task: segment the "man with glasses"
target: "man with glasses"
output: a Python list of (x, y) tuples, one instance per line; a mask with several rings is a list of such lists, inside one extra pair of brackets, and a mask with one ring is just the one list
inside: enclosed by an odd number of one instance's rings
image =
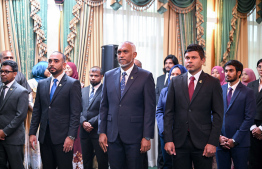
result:
[(7, 162), (9, 162), (9, 166), (13, 169), (24, 169), (23, 162), (24, 157), (23, 150), (23, 146), (25, 143), (25, 136), (24, 121), (27, 115), (28, 103), (28, 91), (23, 87), (16, 82), (15, 78), (17, 74), (18, 68), (17, 63), (9, 60), (2, 63), (2, 66), (0, 71), (2, 84), (0, 86), (0, 92), (1, 90), (0, 99), (0, 169), (7, 169)]
[(250, 143), (249, 162), (249, 168), (252, 169), (260, 169), (262, 165), (261, 166), (262, 150), (262, 125), (262, 94), (261, 90), (262, 86), (262, 59), (259, 59), (257, 63), (257, 70), (259, 75), (259, 79), (249, 83), (247, 86), (253, 90), (255, 94), (256, 98), (256, 104), (257, 108), (256, 109), (256, 113), (254, 123), (251, 127), (250, 129), (251, 133), (250, 138)]

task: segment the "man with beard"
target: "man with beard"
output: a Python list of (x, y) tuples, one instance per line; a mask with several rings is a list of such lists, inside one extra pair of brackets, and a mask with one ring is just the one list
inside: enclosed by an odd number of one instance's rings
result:
[(67, 76), (64, 71), (66, 64), (66, 56), (59, 52), (53, 52), (48, 60), (48, 69), (53, 76), (43, 80), (38, 83), (37, 92), (34, 105), (30, 129), (29, 133), (30, 137), (30, 145), (32, 149), (36, 149), (34, 147), (37, 143), (36, 133), (40, 123), (39, 135), (40, 149), (43, 165), (43, 169), (64, 169), (72, 169), (73, 149), (74, 140), (77, 135), (77, 131), (79, 126), (80, 114), (82, 110), (81, 99), (81, 87), (79, 81)]
[(85, 169), (93, 169), (93, 158), (95, 153), (98, 163), (98, 169), (108, 169), (108, 158), (107, 153), (104, 153), (102, 149), (99, 145), (99, 140), (98, 142), (99, 135), (97, 134), (98, 124), (98, 118), (100, 106), (100, 103), (102, 95), (102, 85), (101, 81), (103, 77), (103, 73), (100, 67), (95, 66), (90, 69), (89, 74), (90, 85), (82, 89), (82, 110), (80, 118), (81, 129), (80, 130), (81, 145), (83, 158), (83, 164)]
[(254, 121), (254, 117), (256, 112), (256, 102), (254, 92), (249, 88), (244, 85), (240, 82), (240, 78), (243, 70), (243, 64), (236, 60), (231, 60), (226, 63), (224, 67), (225, 71), (225, 78), (228, 83), (222, 86), (223, 93), (224, 109), (224, 114), (223, 123), (219, 140), (220, 145), (217, 147), (216, 160), (217, 158), (218, 169), (231, 169), (231, 159), (233, 159), (234, 167), (237, 169), (248, 169), (248, 158), (250, 142), (250, 134), (249, 130)]
[(262, 152), (262, 127), (262, 90), (261, 92), (262, 84), (262, 59), (259, 59), (257, 63), (257, 70), (259, 75), (259, 79), (249, 83), (247, 86), (252, 89), (255, 94), (256, 99), (256, 103), (257, 107), (254, 122), (250, 129), (251, 132), (250, 137), (250, 146), (249, 165), (249, 169), (260, 169), (262, 165), (261, 166)]
[(103, 86), (102, 97), (99, 114), (100, 116), (98, 131), (99, 135), (99, 142), (104, 152), (108, 152), (108, 158), (111, 169), (123, 169), (126, 165), (128, 169), (141, 169), (142, 167), (141, 153), (147, 152), (151, 147), (150, 139), (154, 138), (155, 110), (156, 106), (155, 101), (155, 92), (154, 88), (155, 86), (152, 73), (138, 67), (134, 64), (134, 60), (137, 54), (135, 45), (131, 42), (126, 41), (118, 46), (117, 56), (120, 67), (116, 68), (105, 73)]

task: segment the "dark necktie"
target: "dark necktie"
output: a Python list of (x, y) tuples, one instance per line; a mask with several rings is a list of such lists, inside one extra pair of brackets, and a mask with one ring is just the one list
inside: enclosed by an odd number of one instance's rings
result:
[(92, 87), (92, 90), (89, 97), (89, 106), (94, 96), (94, 87)]
[(57, 83), (58, 80), (57, 79), (53, 79), (53, 84), (51, 88), (50, 95), (50, 103), (51, 101), (57, 87), (56, 81)]
[(188, 88), (189, 95), (190, 101), (191, 101), (194, 91), (194, 80), (195, 80), (194, 76), (191, 76), (190, 78), (190, 82)]
[(120, 84), (121, 88), (121, 97), (122, 97), (124, 89), (125, 89), (125, 77), (127, 74), (128, 73), (124, 72), (122, 74), (122, 79)]
[(0, 105), (2, 105), (4, 98), (5, 93), (5, 89), (8, 88), (6, 85), (3, 85), (1, 94), (0, 99)]
[(233, 89), (232, 89), (230, 86), (229, 91), (227, 95), (227, 106), (229, 106), (231, 100), (232, 94)]

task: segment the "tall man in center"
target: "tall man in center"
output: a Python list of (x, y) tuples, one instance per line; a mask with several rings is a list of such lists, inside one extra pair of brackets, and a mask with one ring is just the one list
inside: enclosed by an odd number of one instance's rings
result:
[[(195, 44), (190, 44), (185, 52), (185, 65), (188, 71), (189, 72), (175, 77), (170, 82), (168, 91), (165, 115), (164, 116), (164, 130), (165, 150), (171, 155), (173, 155), (173, 167), (177, 169), (192, 169), (192, 161), (195, 169), (212, 169), (212, 157), (215, 154), (222, 125), (223, 119), (223, 105), (222, 90), (218, 79), (216, 79), (202, 71), (202, 66), (205, 62), (205, 57), (203, 48), (199, 45)], [(211, 121), (211, 111), (213, 116), (213, 121)]]
[(141, 154), (149, 150), (151, 146), (150, 141), (154, 136), (155, 112), (155, 86), (152, 74), (149, 72), (134, 65), (134, 60), (137, 55), (135, 44), (127, 41), (119, 45), (117, 53), (120, 67), (109, 71), (105, 73), (100, 112), (100, 120), (98, 132), (100, 134), (99, 139), (100, 145), (105, 152), (108, 151), (108, 157), (111, 169), (124, 169), (126, 164), (128, 169), (142, 169)]

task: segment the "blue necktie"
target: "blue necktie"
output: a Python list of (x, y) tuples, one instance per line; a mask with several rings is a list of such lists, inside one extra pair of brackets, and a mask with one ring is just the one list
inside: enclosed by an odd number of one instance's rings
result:
[(51, 88), (50, 95), (50, 103), (57, 87), (56, 81), (57, 83), (58, 80), (57, 79), (53, 79), (53, 83), (54, 82)]
[(89, 97), (89, 106), (94, 96), (94, 87), (92, 87), (92, 90)]
[(233, 89), (230, 87), (229, 90), (227, 97), (227, 106), (229, 106), (231, 100), (232, 94)]
[(121, 88), (121, 97), (122, 97), (124, 89), (125, 89), (125, 77), (127, 74), (128, 73), (124, 72), (122, 74), (122, 79), (120, 84)]

